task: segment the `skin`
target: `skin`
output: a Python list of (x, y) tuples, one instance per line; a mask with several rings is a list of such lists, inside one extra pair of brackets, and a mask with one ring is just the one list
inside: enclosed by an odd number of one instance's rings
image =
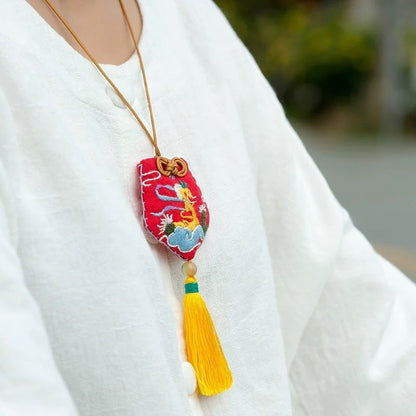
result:
[[(119, 65), (126, 61), (134, 52), (134, 46), (118, 0), (50, 0), (54, 6), (94, 57), (99, 63)], [(60, 35), (77, 51), (82, 55), (87, 57), (85, 53), (65, 27), (55, 15), (44, 0), (26, 0), (53, 29)], [(122, 0), (135, 34), (136, 43), (140, 37), (142, 26), (142, 19), (137, 0)]]

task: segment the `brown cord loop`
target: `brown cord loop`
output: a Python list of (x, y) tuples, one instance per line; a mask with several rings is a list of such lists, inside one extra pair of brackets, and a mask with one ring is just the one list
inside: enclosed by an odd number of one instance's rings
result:
[(186, 175), (188, 170), (186, 163), (183, 158), (176, 157), (169, 159), (165, 157), (159, 156), (156, 159), (157, 167), (159, 171), (162, 175), (167, 176), (173, 175), (175, 176), (182, 177)]

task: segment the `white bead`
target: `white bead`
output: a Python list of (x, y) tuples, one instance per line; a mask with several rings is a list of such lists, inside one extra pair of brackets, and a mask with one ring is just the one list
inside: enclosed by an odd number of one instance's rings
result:
[(197, 272), (197, 267), (194, 263), (190, 261), (186, 261), (182, 266), (182, 273), (186, 276), (195, 276), (195, 275)]

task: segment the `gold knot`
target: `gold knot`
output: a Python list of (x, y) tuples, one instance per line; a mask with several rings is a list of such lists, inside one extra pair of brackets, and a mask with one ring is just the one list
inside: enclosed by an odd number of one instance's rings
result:
[(175, 175), (173, 176), (184, 177), (187, 173), (187, 167), (186, 163), (183, 158), (175, 157), (171, 159), (161, 156), (157, 156), (156, 161), (158, 170), (162, 175), (166, 176)]

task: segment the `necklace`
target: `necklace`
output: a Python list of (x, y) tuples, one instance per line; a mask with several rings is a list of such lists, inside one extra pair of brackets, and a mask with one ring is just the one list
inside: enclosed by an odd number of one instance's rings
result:
[(167, 158), (162, 156), (158, 146), (154, 117), (144, 65), (133, 30), (122, 0), (118, 0), (132, 39), (138, 59), (145, 91), (151, 122), (152, 132), (151, 134), (136, 112), (113, 82), (49, 0), (44, 0), (49, 7), (74, 38), (100, 73), (112, 87), (142, 128), (154, 148), (155, 156), (141, 160), (136, 166), (143, 210), (143, 223), (146, 230), (173, 253), (183, 259), (182, 271), (185, 276), (184, 317), (184, 332), (187, 358), (194, 368), (197, 381), (197, 390), (200, 394), (208, 396), (218, 394), (232, 386), (232, 375), (225, 357), (210, 315), (203, 299), (200, 294), (196, 277), (197, 267), (192, 261), (204, 239), (209, 225), (210, 217), (207, 205), (186, 161), (180, 157)]

